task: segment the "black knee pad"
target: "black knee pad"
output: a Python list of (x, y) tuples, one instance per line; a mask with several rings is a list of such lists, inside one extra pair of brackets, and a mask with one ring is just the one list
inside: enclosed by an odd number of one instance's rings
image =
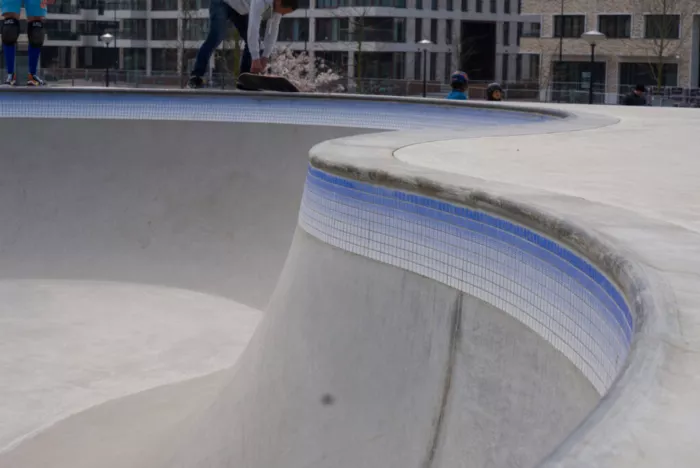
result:
[(42, 21), (32, 21), (27, 23), (27, 33), (29, 44), (34, 47), (40, 47), (44, 44), (45, 34), (44, 26)]
[(13, 45), (17, 42), (20, 31), (20, 23), (18, 19), (13, 18), (3, 19), (2, 30), (2, 40), (3, 44), (8, 45)]

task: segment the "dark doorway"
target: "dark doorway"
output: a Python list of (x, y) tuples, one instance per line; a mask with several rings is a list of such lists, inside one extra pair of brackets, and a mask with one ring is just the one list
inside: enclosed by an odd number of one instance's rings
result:
[(470, 80), (479, 81), (494, 81), (496, 73), (496, 23), (483, 21), (462, 21), (461, 26), (461, 42), (459, 50), (459, 61), (461, 69), (469, 75)]

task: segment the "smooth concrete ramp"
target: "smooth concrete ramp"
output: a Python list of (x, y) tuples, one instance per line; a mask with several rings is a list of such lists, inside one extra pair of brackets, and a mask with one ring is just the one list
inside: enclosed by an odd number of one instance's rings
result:
[[(46, 309), (36, 311), (37, 321), (16, 326), (20, 337), (10, 351), (26, 367), (5, 365), (3, 420), (12, 424), (0, 426), (11, 443), (0, 455), (0, 467), (131, 467), (135, 468), (198, 467), (536, 467), (580, 425), (612, 386), (630, 351), (635, 317), (613, 270), (581, 243), (544, 234), (555, 229), (542, 218), (509, 217), (506, 203), (424, 184), (409, 167), (400, 181), (388, 171), (367, 169), (366, 164), (399, 164), (389, 156), (395, 147), (429, 137), (430, 125), (415, 129), (418, 116), (434, 115), (441, 138), (461, 132), (465, 119), (473, 119), (472, 134), (534, 132), (558, 123), (552, 115), (386, 102), (384, 110), (371, 101), (330, 101), (325, 120), (307, 109), (304, 100), (259, 98), (261, 113), (276, 105), (277, 116), (267, 123), (244, 123), (235, 106), (222, 111), (221, 122), (201, 122), (203, 113), (188, 114), (198, 98), (174, 92), (162, 114), (147, 112), (134, 96), (126, 105), (118, 95), (80, 96), (93, 107), (71, 109), (60, 119), (41, 120), (42, 137), (25, 156), (23, 142), (10, 143), (1, 157), (0, 194), (0, 273), (9, 283), (3, 297), (35, 296), (39, 279), (62, 293), (72, 284), (83, 288), (52, 313), (56, 337), (45, 339)], [(140, 305), (126, 322), (148, 336), (144, 341), (122, 340), (139, 372), (113, 365), (114, 348), (106, 354), (99, 371), (51, 386), (41, 382), (35, 409), (15, 410), (24, 397), (16, 388), (27, 368), (42, 369), (23, 343), (39, 343), (60, 359), (68, 332), (81, 315), (97, 314), (107, 320), (130, 301)], [(173, 311), (183, 340), (149, 347), (164, 331), (149, 315), (151, 307), (161, 322)], [(63, 400), (80, 388), (85, 400), (46, 417), (47, 402)], [(2, 141), (26, 131), (28, 121), (2, 122)], [(19, 420), (34, 411), (45, 426), (18, 434)], [(336, 140), (313, 147), (315, 143), (381, 129), (379, 114), (389, 130), (409, 130)], [(88, 391), (104, 379), (102, 372), (115, 376), (111, 394)], [(243, 353), (234, 344), (250, 337), (255, 309), (263, 315)], [(138, 354), (155, 354), (161, 367), (147, 383), (140, 379), (156, 366)], [(249, 105), (250, 98), (221, 95), (219, 103)], [(128, 329), (113, 320), (114, 329), (101, 328), (103, 338)], [(92, 360), (103, 347), (100, 341), (84, 348)], [(72, 368), (85, 370), (89, 361), (74, 354)], [(4, 311), (9, 322), (23, 314), (23, 307)], [(300, 119), (296, 126), (276, 124), (292, 115)], [(196, 294), (213, 310), (191, 305)], [(124, 287), (123, 297), (99, 284)], [(139, 296), (156, 296), (145, 309)], [(231, 331), (233, 342), (220, 338), (221, 330)], [(89, 113), (113, 118), (86, 119)], [(309, 100), (315, 113), (324, 108)], [(190, 366), (194, 358), (208, 365)], [(20, 294), (13, 283), (26, 285)]]
[(2, 120), (3, 149), (0, 159), (0, 344), (0, 450), (25, 438), (65, 417), (99, 403), (157, 386), (214, 372), (230, 365), (247, 343), (276, 284), (295, 228), (310, 147), (325, 138), (352, 135), (359, 130), (300, 126), (151, 121), (45, 119), (39, 122), (43, 137), (28, 148), (27, 138), (35, 132), (27, 120)]

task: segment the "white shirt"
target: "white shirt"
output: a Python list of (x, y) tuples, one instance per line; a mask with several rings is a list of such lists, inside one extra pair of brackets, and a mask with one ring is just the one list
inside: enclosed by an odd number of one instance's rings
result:
[(235, 11), (242, 15), (249, 15), (249, 19), (246, 43), (250, 51), (253, 60), (260, 59), (260, 25), (263, 18), (268, 18), (266, 30), (263, 42), (263, 57), (268, 58), (272, 52), (277, 40), (280, 22), (282, 14), (272, 12), (272, 8), (274, 0), (225, 0)]

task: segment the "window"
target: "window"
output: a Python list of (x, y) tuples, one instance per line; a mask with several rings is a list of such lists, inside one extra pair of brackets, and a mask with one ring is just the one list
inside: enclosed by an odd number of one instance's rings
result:
[(468, 5), (468, 0), (461, 0), (461, 11), (466, 12), (470, 11), (469, 10)]
[[(122, 30), (120, 33), (120, 37), (125, 39), (142, 40), (147, 40), (147, 19), (138, 19), (124, 18), (122, 25)], [(144, 57), (145, 60), (145, 54)]]
[(520, 36), (523, 37), (539, 38), (541, 34), (541, 27), (540, 23), (524, 23), (521, 31)]
[(125, 48), (123, 54), (124, 52), (124, 70), (146, 70), (146, 49), (140, 48)]
[(522, 0), (518, 0), (518, 2), (517, 11), (518, 15), (522, 14)]
[(451, 53), (446, 53), (445, 58), (444, 74), (444, 78), (445, 82), (449, 83), (450, 81), (451, 76), (452, 72), (452, 57)]
[(422, 10), (423, 8), (422, 0), (416, 0), (416, 9), (418, 10)]
[(510, 23), (508, 22), (504, 22), (503, 25), (503, 45), (505, 46), (509, 46), (510, 44)]
[(414, 42), (417, 43), (423, 39), (423, 35), (422, 28), (423, 30), (422, 18), (416, 18), (415, 21), (415, 37)]
[(437, 64), (438, 53), (434, 52), (430, 53), (430, 67), (429, 78), (432, 82), (436, 80)]
[(490, 0), (490, 13), (495, 14), (497, 13), (497, 0)]
[(575, 38), (579, 38), (584, 33), (585, 23), (585, 15), (555, 15), (554, 20), (554, 37)]
[(680, 15), (672, 14), (660, 15), (645, 15), (645, 38), (650, 39), (679, 39), (680, 29)]
[(421, 52), (416, 52), (415, 54), (414, 65), (414, 77), (417, 81), (422, 79), (422, 71), (423, 67), (422, 63), (423, 59), (423, 53)]
[(517, 24), (516, 43), (517, 46), (520, 46), (521, 42), (521, 38), (523, 33), (523, 26), (524, 26), (522, 22), (518, 22)]
[(510, 14), (511, 12), (511, 0), (504, 0), (503, 8), (503, 12), (506, 14)]
[(152, 22), (152, 40), (178, 40), (178, 34), (177, 19), (153, 19)]
[(430, 39), (433, 44), (438, 44), (438, 39), (437, 35), (438, 29), (437, 19), (431, 19), (431, 24)]
[[(317, 9), (324, 9), (344, 7), (373, 7), (371, 6), (383, 7), (406, 8), (406, 0), (316, 0), (315, 4)], [(309, 2), (309, 0), (300, 0), (299, 5), (299, 9), (304, 9)]]
[(529, 65), (530, 73), (530, 79), (533, 81), (539, 81), (540, 77), (541, 58), (539, 54), (530, 54), (530, 61)]
[(446, 44), (452, 44), (453, 24), (453, 20), (446, 20), (446, 24), (445, 41)]
[(502, 74), (501, 81), (504, 81), (502, 82), (508, 81), (509, 65), (509, 54), (504, 54), (502, 58)]
[(439, 7), (438, 0), (431, 0), (431, 9), (435, 11), (438, 10)]
[(453, 1), (454, 0), (446, 0), (446, 10), (448, 11), (452, 11), (454, 10)]
[[(620, 63), (619, 81), (621, 85), (633, 86), (637, 84), (643, 84), (647, 86), (657, 86), (656, 71), (655, 66), (648, 63)], [(661, 82), (662, 86), (677, 86), (678, 82), (678, 64), (667, 63), (662, 65)]]
[(177, 58), (178, 50), (174, 48), (170, 48), (168, 49), (151, 49), (152, 65), (152, 69), (155, 71), (177, 71)]
[(55, 3), (47, 5), (47, 12), (51, 14), (74, 14), (79, 13), (79, 9), (77, 5), (71, 5), (70, 3), (66, 4), (59, 4)]
[(354, 31), (351, 40), (356, 41), (379, 42), (406, 42), (406, 37), (405, 18), (381, 17), (358, 17), (353, 20)]
[(45, 27), (47, 38), (51, 40), (78, 40), (78, 34), (71, 31), (71, 20), (50, 20), (52, 21), (47, 21)]
[(483, 0), (476, 0), (476, 12), (478, 13), (482, 13), (483, 11)]
[(517, 56), (516, 54), (516, 76), (515, 78), (516, 82), (521, 81), (522, 79), (522, 54), (518, 54)]
[(362, 77), (370, 79), (403, 79), (405, 67), (405, 54), (400, 52), (363, 52), (359, 57), (357, 53), (353, 53), (356, 65), (361, 59)]
[(346, 74), (348, 65), (348, 53), (340, 51), (315, 51), (315, 58), (334, 71), (339, 74), (342, 75)]
[(185, 39), (191, 41), (201, 41), (205, 39), (208, 32), (209, 22), (208, 18), (183, 18), (184, 29), (185, 35)]
[(348, 18), (317, 18), (315, 23), (316, 25), (315, 29), (316, 41), (321, 42), (325, 42), (348, 41), (348, 31), (349, 23)]
[(598, 29), (609, 38), (630, 38), (631, 24), (631, 15), (600, 15)]
[(178, 0), (153, 0), (152, 3), (151, 10), (156, 11), (164, 11), (164, 10), (168, 11), (177, 10), (178, 8)]
[(302, 42), (308, 40), (309, 21), (308, 18), (283, 18), (281, 20), (279, 30), (278, 40), (284, 42)]

